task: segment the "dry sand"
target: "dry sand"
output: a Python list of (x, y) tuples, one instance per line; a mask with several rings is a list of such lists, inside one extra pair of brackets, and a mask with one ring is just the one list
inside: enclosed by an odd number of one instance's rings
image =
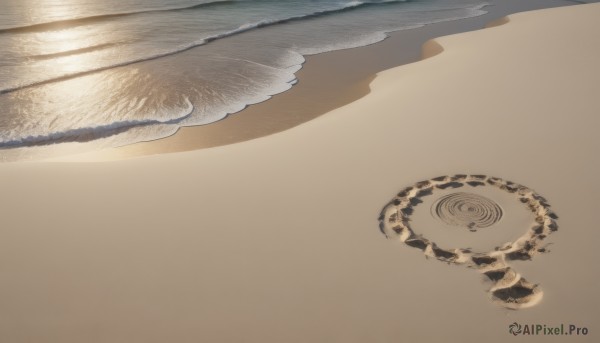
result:
[[(0, 235), (0, 341), (7, 342), (379, 342), (477, 341), (505, 342), (511, 339), (507, 329), (511, 323), (552, 325), (571, 324), (589, 328), (588, 336), (555, 337), (531, 336), (529, 342), (596, 342), (600, 303), (596, 291), (600, 272), (596, 266), (600, 161), (597, 154), (600, 99), (597, 95), (600, 53), (600, 5), (585, 5), (514, 15), (506, 25), (437, 39), (445, 51), (424, 61), (379, 73), (368, 96), (294, 128), (271, 136), (217, 148), (107, 163), (21, 163), (0, 165), (2, 224)], [(384, 238), (378, 229), (377, 214), (400, 188), (434, 176), (465, 172), (498, 176), (527, 185), (546, 197), (560, 216), (560, 231), (552, 236), (552, 252), (528, 262), (513, 263), (514, 268), (545, 289), (540, 305), (521, 311), (508, 311), (489, 302), (479, 272), (426, 259), (420, 252)]]

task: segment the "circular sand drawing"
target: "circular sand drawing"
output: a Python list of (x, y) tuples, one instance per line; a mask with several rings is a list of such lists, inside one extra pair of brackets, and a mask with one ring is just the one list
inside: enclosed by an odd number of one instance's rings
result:
[(503, 212), (500, 206), (495, 202), (483, 196), (470, 193), (458, 192), (446, 195), (436, 200), (431, 209), (431, 212), (434, 217), (449, 225), (460, 226), (465, 227), (474, 232), (479, 228), (485, 228), (491, 226), (499, 221), (502, 217)]
[[(511, 309), (519, 309), (534, 306), (542, 299), (543, 293), (539, 285), (530, 283), (511, 267), (507, 263), (512, 260), (531, 260), (533, 256), (549, 251), (541, 244), (550, 234), (558, 230), (557, 216), (551, 209), (546, 199), (527, 187), (508, 181), (484, 175), (468, 175), (461, 174), (452, 176), (443, 176), (419, 182), (412, 186), (405, 188), (384, 207), (379, 218), (380, 228), (387, 238), (396, 238), (408, 246), (421, 250), (427, 256), (449, 263), (462, 265), (479, 270), (492, 283), (489, 294), (493, 302)], [(433, 195), (440, 190), (451, 190), (460, 188), (461, 192), (450, 193), (440, 197), (431, 205), (431, 215), (446, 224), (466, 228), (474, 232), (480, 229), (491, 227), (502, 219), (504, 214), (503, 210), (494, 200), (465, 190), (479, 187), (490, 187), (499, 192), (504, 192), (514, 195), (515, 201), (519, 202), (534, 215), (534, 220), (528, 228), (524, 228), (524, 234), (512, 242), (508, 242), (496, 247), (493, 251), (475, 251), (469, 248), (443, 247), (414, 231), (420, 229), (411, 227), (411, 216), (417, 206), (423, 202), (422, 198)]]

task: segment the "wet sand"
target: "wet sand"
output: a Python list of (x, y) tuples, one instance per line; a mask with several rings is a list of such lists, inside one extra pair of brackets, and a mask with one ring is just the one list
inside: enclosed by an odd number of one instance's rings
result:
[[(369, 93), (369, 84), (378, 72), (402, 65), (412, 63), (431, 54), (421, 47), (429, 40), (441, 36), (480, 29), (493, 22), (511, 13), (558, 6), (572, 5), (573, 1), (557, 0), (529, 0), (525, 2), (518, 0), (490, 1), (492, 6), (485, 7), (487, 14), (477, 17), (460, 20), (427, 25), (421, 28), (393, 32), (388, 39), (369, 46), (325, 53), (307, 57), (303, 68), (297, 73), (298, 83), (289, 91), (276, 95), (270, 100), (251, 106), (218, 122), (203, 126), (181, 128), (174, 136), (154, 141), (135, 144), (115, 149), (110, 149), (75, 157), (74, 160), (111, 160), (156, 154), (200, 149), (236, 143), (265, 136), (292, 128), (360, 98)], [(68, 157), (59, 160), (73, 160)]]

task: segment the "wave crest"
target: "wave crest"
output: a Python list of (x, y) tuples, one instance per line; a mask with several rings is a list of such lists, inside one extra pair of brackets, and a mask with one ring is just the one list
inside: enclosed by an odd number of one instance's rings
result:
[(312, 12), (307, 14), (278, 19), (267, 19), (252, 23), (246, 23), (235, 29), (201, 39), (186, 45), (184, 45), (172, 50), (145, 57), (117, 63), (109, 65), (78, 72), (67, 74), (61, 76), (6, 88), (0, 90), (0, 95), (5, 94), (32, 87), (65, 80), (107, 70), (139, 63), (158, 59), (169, 56), (175, 55), (206, 44), (242, 33), (260, 28), (297, 21), (312, 19), (324, 16), (348, 11), (370, 6), (394, 4), (406, 2), (409, 0), (385, 0), (387, 1), (369, 2), (353, 1), (345, 4), (337, 8)]
[(90, 127), (85, 127), (49, 133), (50, 134), (22, 137), (4, 141), (0, 141), (0, 149), (8, 149), (20, 147), (27, 147), (51, 145), (59, 143), (76, 142), (83, 143), (120, 134), (125, 132), (135, 127), (142, 127), (156, 125), (162, 125), (177, 124), (191, 116), (195, 109), (193, 105), (187, 97), (184, 98), (187, 106), (180, 115), (168, 120), (149, 119), (141, 120), (131, 120), (115, 122), (109, 124)]
[(175, 8), (161, 9), (155, 9), (139, 11), (115, 13), (76, 18), (59, 20), (34, 24), (25, 26), (13, 27), (0, 29), (0, 34), (7, 33), (18, 33), (39, 32), (55, 30), (60, 30), (99, 22), (116, 18), (151, 13), (170, 12), (190, 10), (234, 3), (234, 0), (219, 0), (216, 1), (198, 4), (192, 6)]

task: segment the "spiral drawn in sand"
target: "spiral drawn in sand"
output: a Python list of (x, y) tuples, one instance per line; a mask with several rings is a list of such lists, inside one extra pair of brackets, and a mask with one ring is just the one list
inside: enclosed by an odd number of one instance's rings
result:
[[(419, 249), (428, 257), (432, 257), (443, 262), (466, 266), (477, 270), (493, 283), (488, 290), (491, 300), (495, 303), (513, 310), (534, 306), (543, 298), (543, 292), (538, 285), (530, 283), (511, 267), (507, 262), (513, 260), (530, 260), (537, 254), (548, 252), (547, 247), (541, 244), (550, 234), (558, 230), (557, 221), (558, 217), (551, 209), (546, 199), (525, 186), (486, 175), (471, 175), (460, 174), (452, 176), (443, 176), (419, 182), (402, 190), (383, 209), (379, 217), (380, 229), (387, 238), (394, 238), (411, 247)], [(515, 200), (520, 202), (535, 215), (535, 221), (517, 241), (504, 243), (491, 252), (479, 252), (464, 248), (442, 248), (432, 241), (414, 232), (409, 221), (415, 207), (422, 203), (422, 198), (433, 194), (438, 190), (463, 188), (489, 187), (515, 195)], [(481, 223), (491, 223), (500, 219), (502, 215), (501, 209), (490, 221), (485, 214)], [(440, 207), (457, 207), (447, 203), (455, 200), (445, 199)], [(460, 205), (464, 201), (459, 199), (458, 207), (463, 207), (460, 212), (469, 211), (469, 206), (464, 207)], [(484, 205), (488, 210), (480, 210), (473, 208), (472, 212), (487, 211), (494, 206)], [(467, 223), (467, 227), (472, 223), (478, 224), (472, 220)], [(480, 203), (482, 197), (478, 197), (476, 202)], [(463, 225), (468, 220), (462, 219)], [(448, 216), (443, 209), (444, 217)], [(471, 218), (480, 216), (465, 216)]]
[(495, 202), (485, 197), (476, 194), (461, 192), (447, 194), (435, 201), (431, 208), (431, 213), (433, 217), (449, 225), (465, 227), (474, 232), (479, 228), (486, 228), (498, 222), (502, 218), (503, 212), (500, 206)]

